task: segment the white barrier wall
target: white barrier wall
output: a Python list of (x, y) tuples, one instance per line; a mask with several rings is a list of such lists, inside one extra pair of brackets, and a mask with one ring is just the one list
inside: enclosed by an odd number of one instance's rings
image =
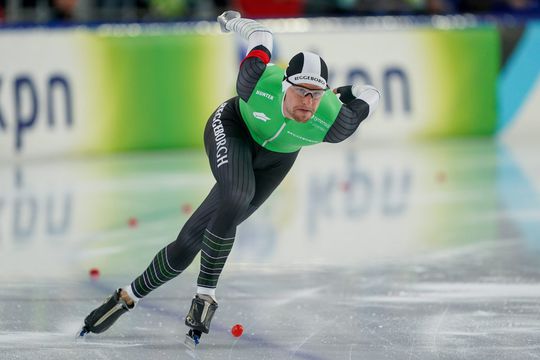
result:
[[(201, 34), (196, 27), (188, 31), (180, 31), (147, 29), (139, 25), (111, 26), (102, 29), (70, 28), (61, 30), (43, 29), (0, 31), (0, 159), (8, 160), (63, 155), (154, 149), (197, 147), (202, 146), (202, 131), (206, 120), (219, 103), (235, 95), (235, 81), (239, 62), (234, 55), (244, 51), (235, 46), (235, 35), (218, 33), (217, 26)], [(427, 27), (412, 27), (400, 30), (368, 29), (351, 26), (325, 31), (316, 28), (306, 32), (276, 32), (273, 62), (283, 67), (296, 52), (310, 50), (319, 53), (329, 65), (331, 86), (359, 83), (373, 84), (382, 91), (383, 97), (375, 116), (363, 125), (352, 141), (359, 137), (376, 141), (494, 134), (496, 126), (496, 84), (499, 61), (499, 44), (496, 29), (492, 27), (441, 30)]]

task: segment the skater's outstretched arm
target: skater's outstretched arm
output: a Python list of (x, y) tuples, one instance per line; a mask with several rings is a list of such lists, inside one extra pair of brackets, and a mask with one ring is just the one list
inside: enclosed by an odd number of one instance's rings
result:
[(373, 86), (350, 85), (336, 88), (334, 91), (339, 97), (343, 105), (334, 123), (324, 138), (324, 142), (337, 143), (346, 139), (354, 133), (362, 121), (366, 119), (376, 108), (380, 98), (380, 92)]
[(240, 35), (244, 39), (248, 41), (248, 47), (246, 55), (241, 64), (240, 67), (236, 85), (238, 95), (245, 101), (248, 101), (258, 81), (264, 72), (271, 58), (273, 45), (273, 36), (271, 31), (265, 26), (256, 21), (249, 19), (241, 18), (240, 12), (232, 11), (226, 11), (217, 18), (223, 32), (234, 32)]

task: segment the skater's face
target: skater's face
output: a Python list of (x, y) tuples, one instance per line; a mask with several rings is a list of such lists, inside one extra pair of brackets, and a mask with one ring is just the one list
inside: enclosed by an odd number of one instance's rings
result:
[(306, 122), (313, 116), (317, 109), (324, 94), (324, 89), (310, 84), (301, 83), (303, 84), (292, 84), (286, 91), (283, 105), (284, 115), (287, 117), (302, 123)]

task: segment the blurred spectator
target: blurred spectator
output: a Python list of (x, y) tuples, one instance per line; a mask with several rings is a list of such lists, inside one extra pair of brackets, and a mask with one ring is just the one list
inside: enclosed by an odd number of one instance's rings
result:
[(321, 14), (325, 14), (325, 16), (346, 16), (355, 15), (356, 11), (356, 6), (357, 0), (338, 0), (334, 1), (320, 0), (307, 0), (305, 8), (305, 14), (308, 16), (321, 16)]
[(141, 20), (148, 16), (150, 11), (150, 0), (85, 0), (80, 3), (84, 4), (85, 10), (89, 15), (84, 16), (88, 19), (94, 21), (136, 21)]
[(52, 0), (51, 8), (51, 20), (54, 21), (67, 22), (75, 20), (75, 11), (77, 6), (78, 0)]
[(18, 22), (41, 23), (52, 21), (75, 21), (82, 22), (93, 21), (104, 22), (191, 20), (215, 20), (216, 16), (229, 9), (239, 10), (244, 16), (251, 18), (268, 18), (314, 16), (393, 15), (441, 15), (461, 13), (484, 14), (493, 13), (523, 15), (540, 15), (540, 0), (161, 0), (0, 0), (0, 22)]
[(227, 10), (229, 10), (229, 1), (227, 0), (213, 0), (214, 10), (215, 14), (220, 14)]
[(304, 15), (305, 11), (306, 0), (266, 0), (262, 1), (244, 0), (234, 0), (231, 7), (241, 13), (243, 17), (250, 18), (266, 18), (289, 17), (300, 17)]
[(455, 7), (453, 2), (452, 1), (444, 0), (426, 0), (425, 7), (425, 11), (427, 14), (434, 15), (438, 14), (440, 15), (453, 13), (455, 11)]
[(3, 23), (5, 20), (5, 0), (0, 0), (0, 23)]
[(374, 0), (357, 0), (358, 6), (360, 14), (383, 15), (411, 15), (426, 14), (430, 15), (437, 14), (449, 14), (455, 12), (455, 4), (456, 0), (405, 0), (401, 1), (393, 0), (378, 1)]
[(501, 3), (495, 10), (497, 11), (509, 13), (518, 13), (522, 14), (533, 13), (538, 13), (540, 10), (540, 1), (536, 0), (506, 0)]
[(478, 14), (491, 13), (515, 13), (528, 14), (538, 13), (540, 0), (463, 0), (459, 1), (453, 0), (458, 4), (456, 11), (460, 13), (474, 13)]
[(188, 14), (188, 9), (187, 4), (185, 0), (150, 0), (150, 9), (153, 17), (167, 20), (168, 19), (172, 19), (184, 17)]
[(492, 11), (496, 3), (501, 1), (497, 0), (460, 0), (462, 1), (456, 1), (457, 5), (458, 4), (457, 8), (457, 12), (462, 13), (487, 13)]

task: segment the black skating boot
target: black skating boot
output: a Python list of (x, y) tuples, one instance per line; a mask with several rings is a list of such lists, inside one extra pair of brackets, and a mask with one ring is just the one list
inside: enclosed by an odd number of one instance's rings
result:
[(190, 329), (186, 335), (189, 341), (191, 341), (198, 346), (202, 333), (208, 333), (209, 331), (211, 321), (218, 307), (218, 305), (210, 295), (197, 294), (192, 301), (191, 307), (185, 319), (185, 323)]
[(122, 290), (118, 289), (109, 297), (104, 302), (104, 303), (94, 310), (85, 318), (83, 326), (79, 334), (81, 337), (91, 332), (98, 334), (103, 332), (112, 326), (121, 315), (131, 310), (135, 307), (135, 301), (130, 307), (120, 296)]

